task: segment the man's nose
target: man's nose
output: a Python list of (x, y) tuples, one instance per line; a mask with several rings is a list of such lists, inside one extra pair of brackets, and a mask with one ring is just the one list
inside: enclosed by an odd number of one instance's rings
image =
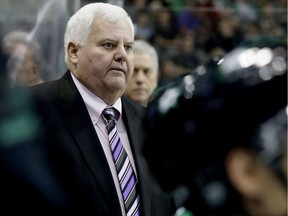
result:
[(136, 79), (136, 80), (140, 81), (144, 80), (146, 76), (145, 75), (144, 71), (143, 70), (139, 70), (135, 73), (134, 74), (136, 75), (134, 75)]
[(126, 61), (127, 56), (127, 52), (124, 47), (120, 46), (117, 48), (117, 50), (115, 56), (116, 61), (119, 62), (120, 62), (121, 66), (123, 62)]

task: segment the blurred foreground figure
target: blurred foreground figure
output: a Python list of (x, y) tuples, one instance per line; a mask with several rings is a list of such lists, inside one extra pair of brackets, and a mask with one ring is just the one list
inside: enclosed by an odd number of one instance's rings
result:
[(180, 209), (185, 209), (195, 216), (287, 216), (287, 79), (286, 47), (276, 46), (262, 47), (239, 48), (223, 58), (215, 59), (204, 67), (200, 68), (189, 74), (178, 78), (164, 86), (159, 86), (156, 90), (152, 100), (148, 106), (145, 124), (148, 135), (143, 150), (144, 155), (148, 161), (150, 168), (156, 179), (165, 192), (172, 193), (179, 211), (176, 215), (185, 215), (180, 213)]

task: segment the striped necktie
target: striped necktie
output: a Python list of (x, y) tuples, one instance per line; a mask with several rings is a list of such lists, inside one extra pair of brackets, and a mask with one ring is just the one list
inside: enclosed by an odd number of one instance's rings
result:
[(115, 119), (115, 112), (118, 112), (114, 108), (110, 107), (103, 110), (103, 116), (107, 123), (106, 128), (108, 133), (110, 148), (112, 152), (113, 158), (116, 168), (121, 189), (126, 211), (127, 216), (140, 216), (140, 197), (137, 191), (137, 179), (134, 171), (130, 161), (126, 152), (123, 146), (117, 131)]

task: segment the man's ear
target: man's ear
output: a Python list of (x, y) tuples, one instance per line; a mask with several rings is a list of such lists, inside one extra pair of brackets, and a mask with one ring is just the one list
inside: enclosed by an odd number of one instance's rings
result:
[(255, 155), (250, 152), (246, 149), (242, 148), (237, 148), (230, 151), (226, 159), (226, 167), (227, 173), (232, 184), (242, 195), (247, 195), (247, 196), (255, 194), (257, 191), (258, 185), (257, 187), (258, 181), (260, 176), (258, 176), (259, 172), (258, 167), (258, 163), (256, 158)]
[(78, 53), (77, 53), (79, 49), (78, 46), (71, 42), (69, 42), (67, 48), (68, 57), (72, 63), (76, 64), (78, 60)]

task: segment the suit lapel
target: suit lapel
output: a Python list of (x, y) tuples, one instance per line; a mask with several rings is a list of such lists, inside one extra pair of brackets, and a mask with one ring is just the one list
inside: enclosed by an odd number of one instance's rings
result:
[(152, 195), (151, 190), (152, 186), (149, 180), (146, 175), (148, 171), (146, 163), (143, 157), (141, 152), (142, 142), (144, 139), (144, 135), (142, 127), (141, 128), (142, 122), (142, 117), (128, 104), (124, 104), (127, 102), (123, 99), (123, 112), (123, 118), (127, 131), (130, 142), (131, 148), (133, 152), (135, 164), (138, 172), (138, 179), (139, 179), (142, 198), (142, 209), (144, 215), (150, 215), (151, 207)]
[[(80, 94), (74, 84), (71, 77), (68, 77), (68, 82), (64, 83), (66, 84), (60, 87), (65, 88), (62, 92), (66, 91), (65, 97), (65, 103), (61, 111), (64, 119), (67, 123), (67, 126), (71, 132), (74, 137), (79, 148), (82, 153), (87, 164), (93, 175), (99, 190), (102, 194), (103, 198), (107, 200), (105, 202), (108, 212), (117, 212), (120, 208), (120, 204), (118, 207), (114, 204), (118, 202), (117, 195), (112, 176), (108, 170), (110, 169), (100, 142), (90, 118), (89, 114), (87, 110), (84, 102)], [(67, 89), (71, 90), (68, 97), (67, 96)]]

